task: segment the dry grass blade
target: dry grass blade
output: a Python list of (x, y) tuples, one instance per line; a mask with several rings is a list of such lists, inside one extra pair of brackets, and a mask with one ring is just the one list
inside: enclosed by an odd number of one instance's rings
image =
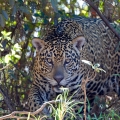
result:
[(96, 75), (95, 71), (89, 78), (88, 76), (90, 75), (88, 74), (87, 78), (82, 80), (81, 87), (82, 91), (83, 89), (84, 95), (84, 119), (86, 120), (86, 108), (87, 110), (86, 103), (87, 96), (86, 93), (86, 85), (88, 81), (90, 81), (94, 80), (94, 79)]

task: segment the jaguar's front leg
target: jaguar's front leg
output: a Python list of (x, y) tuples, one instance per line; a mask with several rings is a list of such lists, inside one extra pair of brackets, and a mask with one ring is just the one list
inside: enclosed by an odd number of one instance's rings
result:
[[(47, 88), (49, 87), (45, 86), (41, 86), (43, 85), (39, 86), (35, 85), (37, 84), (33, 84), (29, 94), (28, 100), (28, 104), (30, 111), (35, 111), (40, 108), (43, 103), (45, 103), (45, 102), (50, 100), (50, 92), (48, 92)], [(42, 114), (47, 115), (49, 114), (49, 109), (48, 111), (47, 105), (41, 112)]]

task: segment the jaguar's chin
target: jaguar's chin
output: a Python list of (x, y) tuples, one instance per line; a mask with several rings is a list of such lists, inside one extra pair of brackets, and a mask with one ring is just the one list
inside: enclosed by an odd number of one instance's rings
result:
[(62, 93), (63, 91), (59, 86), (55, 86), (54, 88), (53, 86), (53, 90), (57, 93)]
[(61, 92), (65, 91), (63, 90), (68, 88), (62, 86), (56, 85), (58, 86), (54, 86), (53, 89), (56, 93), (63, 93)]

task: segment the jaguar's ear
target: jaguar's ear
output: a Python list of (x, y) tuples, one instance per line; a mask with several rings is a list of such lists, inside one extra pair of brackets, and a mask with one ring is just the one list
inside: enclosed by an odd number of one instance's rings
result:
[(34, 38), (32, 41), (33, 46), (35, 47), (37, 51), (41, 51), (44, 47), (44, 41), (38, 38)]
[(83, 45), (84, 45), (85, 41), (85, 38), (81, 36), (82, 37), (78, 37), (73, 40), (73, 46), (79, 50), (81, 50)]

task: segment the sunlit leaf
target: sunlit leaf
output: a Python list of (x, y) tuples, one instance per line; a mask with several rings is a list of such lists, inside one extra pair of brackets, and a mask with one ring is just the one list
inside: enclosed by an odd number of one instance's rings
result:
[(17, 43), (16, 43), (13, 48), (14, 50), (18, 52), (21, 51), (21, 46)]
[(99, 69), (100, 65), (101, 64), (97, 63), (93, 65), (90, 61), (84, 60), (80, 60), (86, 64), (90, 65), (92, 68), (93, 69), (97, 72), (98, 72), (102, 71), (106, 73), (106, 71), (101, 68), (100, 67)]
[(10, 39), (11, 32), (2, 31), (1, 34), (2, 32), (3, 38), (4, 39), (10, 40), (11, 38)]
[(0, 44), (0, 51), (3, 51), (4, 49), (2, 44)]
[(14, 50), (10, 50), (12, 51), (12, 55), (15, 55), (15, 51)]
[(99, 71), (97, 72), (102, 71), (106, 73), (106, 71), (101, 68), (97, 68), (96, 71)]
[(81, 13), (86, 14), (87, 11), (85, 10), (81, 10)]
[(7, 36), (11, 35), (12, 32), (7, 32), (6, 35)]
[(97, 63), (95, 65), (94, 63), (94, 68), (97, 68), (101, 66), (99, 65), (101, 64)]
[(5, 57), (5, 63), (9, 63), (9, 62), (11, 59), (11, 55), (9, 54), (8, 53)]
[(20, 59), (21, 56), (16, 54), (17, 55), (14, 55), (15, 58)]
[(6, 32), (7, 31), (1, 31), (2, 35), (5, 36)]
[(93, 65), (90, 61), (84, 60), (80, 60), (83, 62), (91, 66)]

